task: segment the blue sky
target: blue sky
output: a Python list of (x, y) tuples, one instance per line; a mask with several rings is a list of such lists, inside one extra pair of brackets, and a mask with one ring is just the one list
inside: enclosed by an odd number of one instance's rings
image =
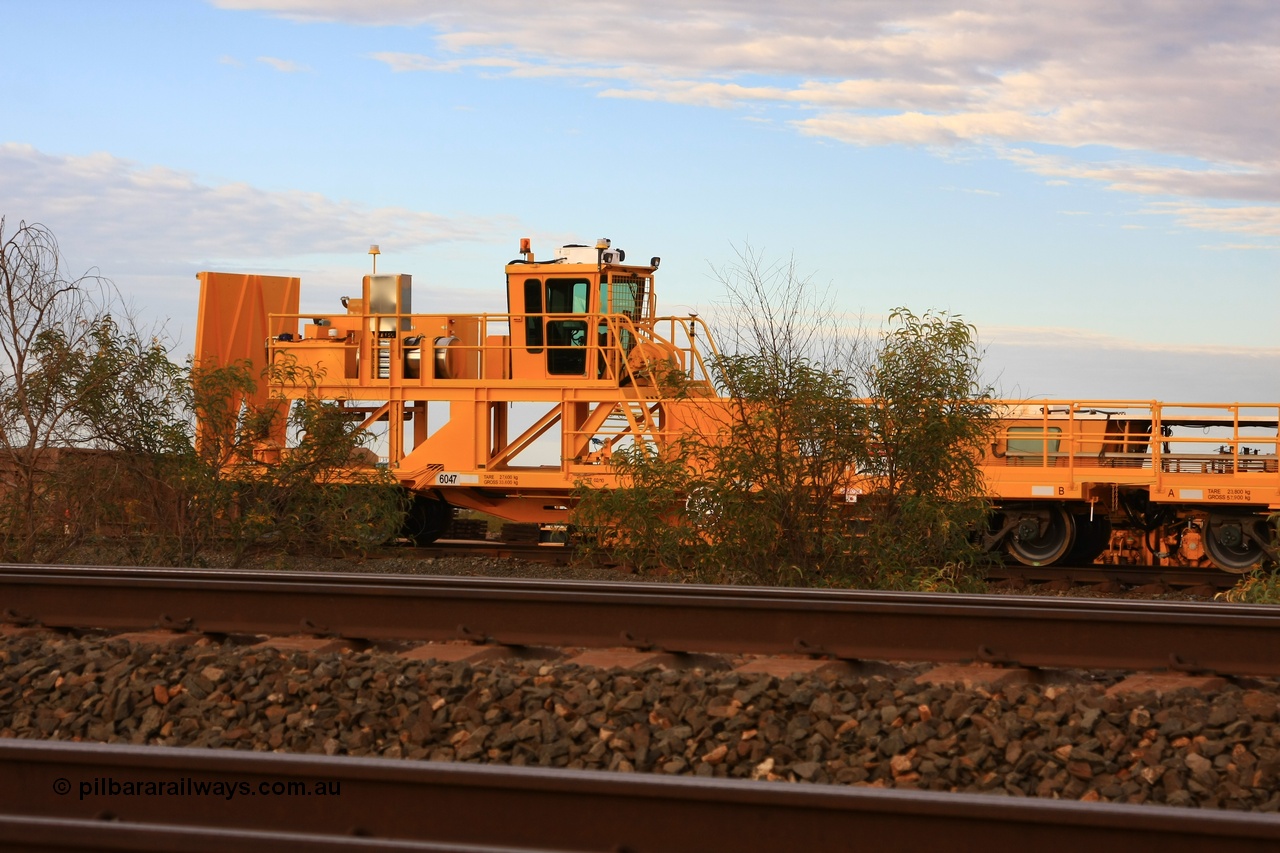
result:
[(831, 312), (874, 326), (894, 306), (952, 311), (977, 325), (1002, 391), (1021, 395), (1194, 400), (1280, 400), (1280, 6), (1267, 2), (815, 2), (669, 2), (560, 2), (545, 12), (512, 0), (241, 0), (0, 2), (7, 39), (0, 61), (6, 104), (0, 119), (0, 215), (49, 225), (75, 270), (96, 267), (189, 349), (201, 268), (300, 274), (304, 310), (337, 310), (337, 297), (357, 291), (371, 242), (381, 244), (380, 269), (413, 273), (415, 310), (502, 311), (502, 267), (525, 235), (540, 249), (607, 236), (637, 257), (662, 256), (658, 297), (674, 313), (711, 310), (723, 291), (715, 276), (747, 245), (773, 259), (788, 259), (830, 293)]

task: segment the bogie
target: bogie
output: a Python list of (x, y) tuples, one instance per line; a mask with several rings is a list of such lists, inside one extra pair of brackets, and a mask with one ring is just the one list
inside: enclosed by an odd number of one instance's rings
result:
[(1015, 560), (1026, 565), (1042, 566), (1055, 564), (1069, 552), (1076, 540), (1076, 518), (1060, 505), (1036, 508), (1025, 508), (1012, 511), (1013, 525), (1006, 538), (1006, 549)]

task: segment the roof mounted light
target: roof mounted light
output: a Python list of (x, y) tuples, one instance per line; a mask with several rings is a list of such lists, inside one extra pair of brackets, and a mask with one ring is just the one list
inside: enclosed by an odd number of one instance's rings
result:
[(653, 256), (655, 257), (651, 257), (650, 264), (655, 270), (659, 267), (661, 259), (657, 256)]

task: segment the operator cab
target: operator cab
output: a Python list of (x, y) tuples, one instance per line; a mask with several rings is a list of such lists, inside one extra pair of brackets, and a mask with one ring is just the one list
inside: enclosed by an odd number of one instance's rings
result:
[(521, 240), (521, 257), (506, 265), (510, 322), (510, 377), (518, 379), (544, 379), (562, 381), (568, 376), (616, 383), (623, 376), (625, 359), (637, 341), (636, 329), (647, 324), (653, 315), (653, 275), (661, 259), (653, 257), (648, 265), (625, 265), (625, 252), (612, 248), (609, 239), (601, 239), (593, 246), (571, 244), (560, 247), (550, 261), (536, 261), (527, 238)]

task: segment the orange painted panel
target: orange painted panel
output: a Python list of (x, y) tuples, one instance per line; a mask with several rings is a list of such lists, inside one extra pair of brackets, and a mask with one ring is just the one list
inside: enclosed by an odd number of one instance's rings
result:
[[(196, 275), (201, 284), (194, 359), (197, 366), (215, 367), (247, 360), (252, 376), (259, 381), (255, 392), (246, 399), (228, 401), (234, 411), (246, 402), (255, 407), (266, 406), (271, 391), (260, 375), (267, 362), (267, 339), (287, 332), (298, 336), (298, 320), (294, 317), (271, 319), (272, 314), (296, 315), (299, 309), (300, 278), (231, 273), (201, 272)], [(284, 443), (284, 425), (282, 421), (273, 437), (277, 446)]]
[[(195, 364), (205, 366), (224, 365), (243, 360), (251, 362), (253, 375), (258, 376), (266, 363), (266, 339), (288, 332), (298, 336), (298, 320), (291, 317), (269, 320), (271, 314), (296, 315), (299, 310), (300, 278), (217, 272), (201, 272), (196, 276), (200, 282), (199, 312), (196, 333)], [(264, 384), (255, 396), (255, 402), (266, 402), (267, 390)]]

